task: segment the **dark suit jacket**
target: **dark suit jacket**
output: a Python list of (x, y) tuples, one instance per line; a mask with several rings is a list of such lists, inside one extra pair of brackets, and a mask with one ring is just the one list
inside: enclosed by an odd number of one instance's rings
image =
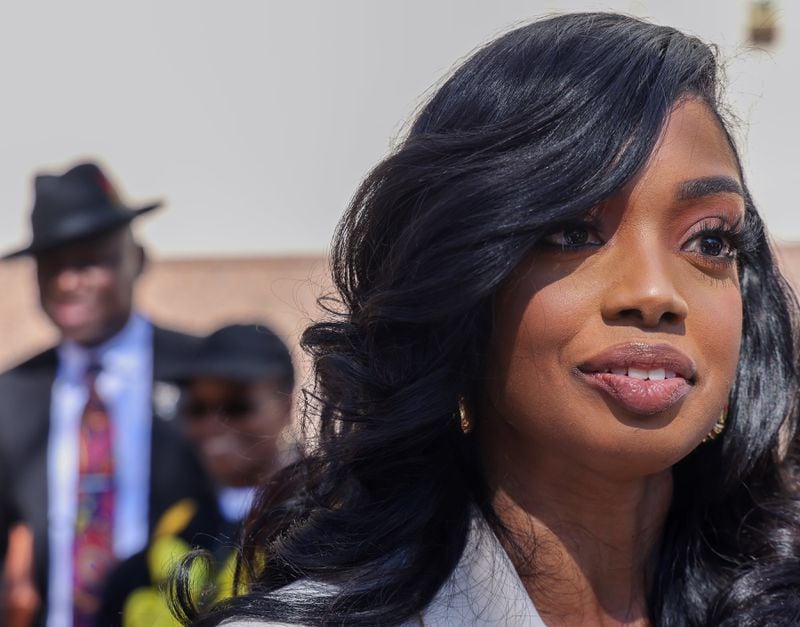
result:
[[(8, 525), (16, 521), (24, 521), (32, 527), (34, 535), (34, 563), (36, 582), (42, 598), (46, 599), (48, 568), (48, 519), (47, 448), (50, 419), (51, 390), (57, 368), (57, 352), (52, 348), (0, 375), (0, 491), (0, 559), (4, 556)], [(178, 425), (158, 411), (161, 403), (153, 402), (153, 411), (149, 511), (148, 519), (150, 530), (169, 506), (181, 498), (190, 497), (204, 503), (214, 503), (215, 499), (209, 482), (188, 445), (180, 435)], [(198, 338), (172, 331), (154, 328), (153, 366), (154, 380), (159, 381), (165, 372), (171, 371), (176, 361), (191, 351)]]

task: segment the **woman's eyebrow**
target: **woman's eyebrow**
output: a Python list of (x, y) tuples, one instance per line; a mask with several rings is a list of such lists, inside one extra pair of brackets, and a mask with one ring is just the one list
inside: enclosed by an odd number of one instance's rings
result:
[(739, 182), (735, 179), (731, 177), (722, 175), (711, 176), (688, 180), (681, 183), (678, 189), (677, 196), (678, 200), (683, 201), (694, 200), (705, 196), (722, 193), (733, 193), (738, 195), (744, 197), (744, 192)]

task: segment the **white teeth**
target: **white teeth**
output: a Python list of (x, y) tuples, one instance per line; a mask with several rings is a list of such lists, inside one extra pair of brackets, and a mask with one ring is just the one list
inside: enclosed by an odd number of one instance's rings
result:
[(646, 369), (631, 367), (627, 368), (611, 368), (609, 372), (615, 375), (624, 376), (642, 380), (662, 380), (674, 378), (677, 376), (675, 372), (662, 368)]

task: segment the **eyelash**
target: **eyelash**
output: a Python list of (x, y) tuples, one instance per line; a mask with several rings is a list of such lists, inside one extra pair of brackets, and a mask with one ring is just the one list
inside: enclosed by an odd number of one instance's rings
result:
[[(736, 262), (739, 252), (743, 248), (744, 240), (739, 221), (732, 225), (716, 220), (706, 220), (698, 224), (681, 248), (681, 249), (701, 257), (705, 263), (722, 267), (726, 267)], [(720, 255), (711, 255), (696, 251), (687, 250), (688, 246), (694, 242), (701, 242), (705, 238), (718, 238), (722, 241), (723, 249)]]
[[(740, 252), (748, 250), (752, 247), (751, 235), (744, 230), (739, 219), (733, 225), (726, 224), (722, 218), (711, 218), (703, 221), (697, 225), (680, 249), (684, 251), (690, 243), (706, 238), (713, 237), (720, 238), (726, 251), (717, 256), (705, 254), (698, 251), (686, 251), (701, 257), (705, 263), (725, 267), (735, 263)], [(601, 247), (605, 242), (599, 237), (597, 225), (586, 221), (568, 225), (552, 232), (540, 241), (540, 245), (563, 252), (572, 252), (589, 248)], [(596, 238), (600, 243), (584, 243), (572, 245), (547, 240), (558, 235), (579, 230), (587, 230), (587, 239)]]
[[(597, 232), (599, 228), (595, 224), (588, 222), (578, 222), (576, 223), (567, 225), (562, 228), (553, 231), (541, 239), (541, 245), (550, 248), (566, 252), (579, 250), (591, 247), (599, 247), (605, 243), (599, 236)], [(581, 229), (587, 230), (589, 237), (594, 237), (601, 242), (598, 244), (586, 244), (572, 245), (564, 244), (548, 241), (548, 239), (560, 234), (565, 234), (570, 231), (582, 230)]]

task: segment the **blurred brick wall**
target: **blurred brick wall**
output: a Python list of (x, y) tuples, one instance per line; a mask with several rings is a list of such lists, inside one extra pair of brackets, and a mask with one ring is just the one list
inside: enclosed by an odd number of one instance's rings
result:
[(782, 271), (794, 288), (796, 293), (800, 294), (800, 243), (785, 243), (776, 247)]
[[(153, 260), (138, 285), (136, 297), (140, 308), (158, 324), (201, 334), (229, 322), (261, 321), (267, 323), (287, 341), (301, 370), (306, 371), (306, 365), (296, 344), (304, 327), (320, 313), (315, 302), (318, 296), (330, 290), (326, 258), (319, 256), (237, 259)], [(39, 309), (34, 267), (29, 258), (0, 263), (0, 368), (4, 368), (54, 343), (57, 338), (55, 331)]]

